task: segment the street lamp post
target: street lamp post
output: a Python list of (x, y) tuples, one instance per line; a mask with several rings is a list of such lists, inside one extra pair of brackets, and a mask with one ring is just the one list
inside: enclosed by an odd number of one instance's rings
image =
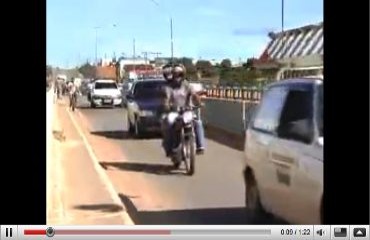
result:
[(98, 46), (97, 48), (98, 42), (97, 44), (98, 29), (101, 27), (96, 27), (94, 28), (95, 30), (95, 64), (97, 67), (97, 50)]
[(282, 36), (282, 47), (283, 47), (282, 49), (284, 53), (285, 50), (285, 40), (284, 25), (284, 0), (281, 0), (281, 20)]
[(171, 61), (173, 64), (173, 56), (174, 58), (173, 53), (173, 21), (171, 16), (170, 18), (170, 24), (171, 40)]
[[(171, 46), (171, 62), (173, 63), (174, 58), (173, 49), (173, 21), (172, 14), (170, 14), (167, 10), (168, 9), (163, 8), (163, 5), (162, 8), (166, 11), (169, 16), (170, 20), (170, 30)], [(154, 0), (149, 0), (158, 7), (162, 7), (158, 4), (159, 3)]]
[(136, 54), (135, 41), (135, 37), (133, 40), (133, 60), (134, 66), (133, 66), (135, 74), (136, 72)]
[[(95, 63), (97, 66), (98, 62), (98, 58), (97, 60), (98, 56), (97, 58), (98, 54), (98, 29), (100, 29), (103, 27), (97, 26), (95, 28), (94, 26), (95, 32)], [(115, 29), (117, 26), (117, 24), (112, 24), (112, 25)]]

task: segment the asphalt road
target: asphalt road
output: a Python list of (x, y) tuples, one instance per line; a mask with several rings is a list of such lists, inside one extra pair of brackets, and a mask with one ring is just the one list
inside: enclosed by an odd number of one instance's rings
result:
[(77, 123), (81, 128), (93, 150), (101, 166), (106, 172), (129, 215), (136, 224), (270, 224), (282, 224), (284, 223), (269, 216), (263, 216), (256, 222), (251, 222), (244, 208), (244, 187), (242, 175), (243, 165), (243, 153), (214, 141), (207, 139), (207, 149), (205, 155), (197, 156), (196, 163), (196, 173), (190, 177), (185, 175), (182, 170), (173, 170), (170, 160), (166, 158), (161, 147), (161, 139), (157, 136), (150, 136), (144, 139), (134, 139), (127, 134), (126, 110), (122, 108), (106, 108), (90, 109), (87, 100), (80, 98), (77, 111), (73, 113)]

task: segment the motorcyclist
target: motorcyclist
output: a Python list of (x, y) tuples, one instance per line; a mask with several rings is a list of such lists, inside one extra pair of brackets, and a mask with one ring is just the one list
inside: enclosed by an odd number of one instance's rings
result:
[[(200, 106), (201, 103), (200, 98), (185, 79), (186, 71), (185, 67), (181, 64), (174, 65), (172, 64), (168, 64), (163, 67), (163, 75), (167, 82), (163, 90), (163, 95), (162, 110), (164, 114), (162, 123), (163, 139), (162, 145), (166, 153), (167, 157), (171, 156), (173, 150), (174, 136), (174, 132), (172, 127), (174, 122), (174, 119), (169, 118), (170, 113), (174, 111), (174, 109), (181, 107)], [(204, 130), (201, 119), (196, 119), (194, 122), (194, 127), (196, 139), (197, 154), (203, 154), (205, 149), (205, 143)]]
[(77, 97), (80, 92), (79, 90), (79, 86), (77, 84), (74, 80), (72, 80), (68, 83), (67, 88), (69, 92), (70, 107), (72, 107), (72, 101), (73, 99), (71, 98), (75, 97), (76, 98), (75, 100), (77, 101)]

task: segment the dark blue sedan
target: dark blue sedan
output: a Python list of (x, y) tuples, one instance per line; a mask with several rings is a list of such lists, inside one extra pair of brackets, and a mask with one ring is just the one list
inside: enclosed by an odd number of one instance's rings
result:
[(143, 133), (150, 132), (160, 132), (161, 122), (160, 117), (158, 113), (161, 103), (161, 96), (163, 88), (166, 83), (165, 79), (152, 79), (148, 80), (144, 80), (136, 81), (133, 85), (127, 97), (127, 117), (129, 132), (139, 138)]

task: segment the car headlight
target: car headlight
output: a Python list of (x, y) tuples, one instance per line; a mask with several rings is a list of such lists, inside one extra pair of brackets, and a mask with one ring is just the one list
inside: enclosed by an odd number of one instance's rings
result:
[(115, 94), (115, 98), (121, 98), (123, 96), (121, 94), (117, 94), (116, 96)]
[(147, 117), (154, 116), (154, 112), (153, 111), (145, 110), (141, 110), (140, 112), (140, 116), (143, 117)]

